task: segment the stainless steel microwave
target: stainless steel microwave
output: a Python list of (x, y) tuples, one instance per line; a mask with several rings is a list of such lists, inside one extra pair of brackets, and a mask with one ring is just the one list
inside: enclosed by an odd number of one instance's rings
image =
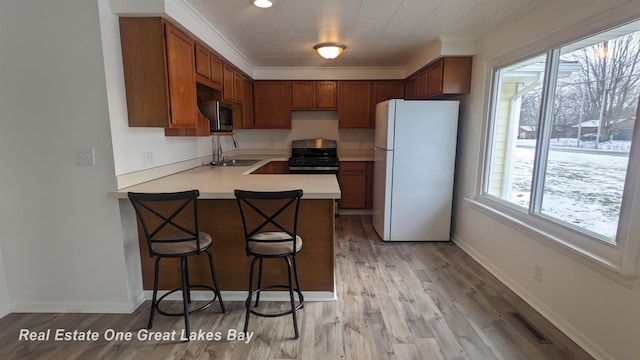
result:
[(198, 107), (200, 111), (210, 122), (210, 132), (228, 132), (233, 130), (233, 112), (231, 107), (226, 106), (218, 101), (211, 100), (209, 101), (202, 101), (198, 102)]

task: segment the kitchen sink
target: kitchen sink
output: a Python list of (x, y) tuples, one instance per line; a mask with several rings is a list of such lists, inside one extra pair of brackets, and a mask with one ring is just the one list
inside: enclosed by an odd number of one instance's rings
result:
[(222, 163), (222, 166), (249, 166), (253, 165), (257, 163), (262, 160), (250, 159), (229, 159), (231, 160), (227, 160)]

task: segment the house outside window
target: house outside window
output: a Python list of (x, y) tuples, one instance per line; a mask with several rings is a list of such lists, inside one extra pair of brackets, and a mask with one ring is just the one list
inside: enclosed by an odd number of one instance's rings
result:
[[(550, 50), (494, 69), (491, 107), (481, 196), (498, 204), (508, 212), (531, 224), (558, 229), (559, 239), (570, 233), (567, 238), (587, 239), (593, 243), (585, 247), (591, 252), (598, 253), (597, 246), (604, 246), (610, 254), (621, 250), (629, 227), (622, 219), (625, 208), (623, 203), (631, 201), (631, 191), (624, 190), (638, 185), (637, 180), (628, 178), (629, 168), (639, 164), (630, 163), (633, 142), (639, 142), (636, 128), (640, 90), (640, 20)], [(572, 246), (583, 247), (579, 242), (573, 242)]]

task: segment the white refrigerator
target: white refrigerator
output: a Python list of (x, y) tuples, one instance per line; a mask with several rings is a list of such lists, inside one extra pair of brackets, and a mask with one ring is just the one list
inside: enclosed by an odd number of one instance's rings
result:
[(409, 100), (393, 99), (376, 104), (375, 131), (375, 147), (373, 189), (373, 204), (372, 221), (377, 234), (385, 241), (450, 241), (450, 227), (459, 106), (459, 101)]

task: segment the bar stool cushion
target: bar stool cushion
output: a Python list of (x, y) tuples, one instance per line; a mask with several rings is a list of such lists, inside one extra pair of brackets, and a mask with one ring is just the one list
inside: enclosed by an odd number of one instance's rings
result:
[[(277, 242), (268, 242), (263, 240), (284, 240), (292, 237), (285, 232), (262, 232), (254, 235), (248, 239), (252, 240), (248, 242), (248, 250), (254, 254), (265, 255), (279, 255), (291, 253), (293, 247), (292, 240)], [(296, 246), (295, 253), (299, 252), (302, 248), (303, 241), (299, 235), (296, 235)]]
[[(176, 232), (161, 236), (155, 241), (151, 245), (153, 251), (158, 254), (165, 255), (172, 255), (187, 254), (197, 252), (197, 244), (195, 240), (183, 242), (171, 242), (166, 240), (176, 240), (188, 238), (191, 236), (184, 232)], [(204, 232), (199, 232), (200, 244), (200, 249), (206, 249), (212, 244), (212, 236)]]

